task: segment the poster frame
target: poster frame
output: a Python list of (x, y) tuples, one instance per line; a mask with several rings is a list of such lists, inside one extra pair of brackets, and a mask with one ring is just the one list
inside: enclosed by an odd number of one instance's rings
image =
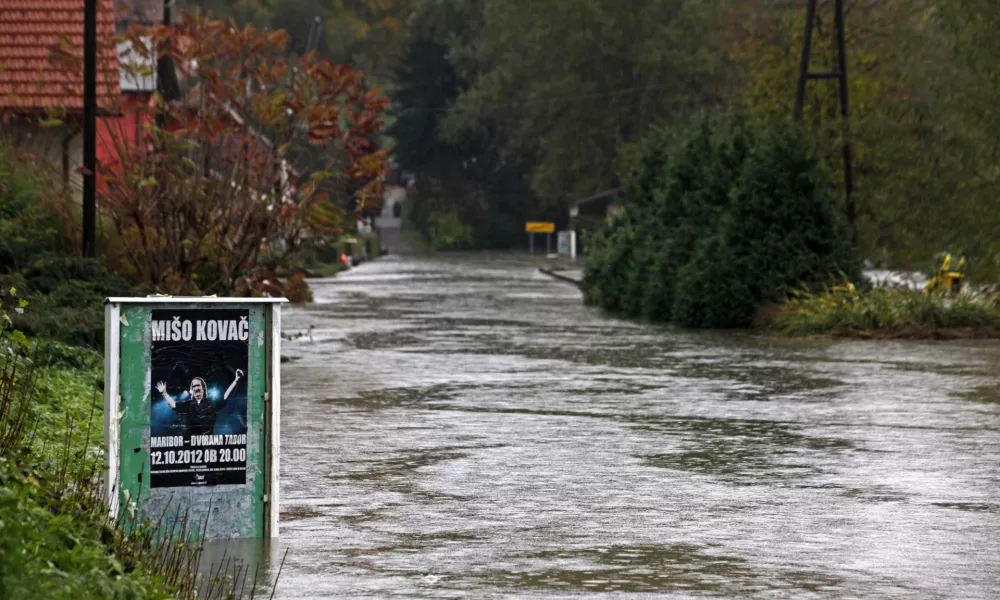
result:
[(119, 496), (120, 468), (121, 373), (121, 323), (123, 305), (145, 305), (152, 309), (171, 304), (228, 306), (246, 304), (264, 305), (266, 339), (265, 358), (265, 464), (266, 473), (262, 503), (264, 510), (264, 538), (278, 538), (278, 530), (280, 480), (279, 475), (280, 453), (280, 381), (281, 305), (289, 301), (284, 298), (243, 298), (164, 296), (145, 297), (109, 297), (105, 301), (104, 406), (104, 443), (107, 469), (104, 474), (104, 498), (113, 520), (117, 518), (121, 509)]

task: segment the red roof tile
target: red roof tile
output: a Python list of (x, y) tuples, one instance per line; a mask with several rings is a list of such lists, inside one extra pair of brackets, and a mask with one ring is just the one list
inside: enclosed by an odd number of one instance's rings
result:
[[(84, 25), (84, 0), (0, 0), (0, 110), (14, 110), (20, 112), (38, 112), (49, 109), (66, 109), (77, 113), (83, 109), (83, 81), (82, 64)], [(116, 38), (112, 0), (98, 0), (98, 57), (97, 84), (98, 105), (103, 111), (114, 110), (120, 102), (118, 62), (116, 52)], [(78, 60), (72, 65), (67, 64), (66, 58), (58, 58), (54, 50), (67, 42)]]

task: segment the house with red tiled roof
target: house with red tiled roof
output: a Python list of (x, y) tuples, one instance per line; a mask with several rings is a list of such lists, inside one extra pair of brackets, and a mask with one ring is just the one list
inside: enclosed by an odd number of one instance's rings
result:
[(120, 71), (119, 84), (121, 95), (119, 112), (115, 115), (107, 115), (98, 119), (97, 127), (96, 156), (99, 172), (96, 181), (98, 193), (102, 193), (106, 188), (102, 175), (109, 169), (120, 168), (122, 153), (136, 149), (145, 150), (150, 143), (144, 128), (155, 123), (155, 106), (154, 95), (157, 90), (157, 78), (155, 54), (152, 50), (152, 41), (144, 37), (137, 48), (133, 48), (133, 42), (127, 39), (117, 42), (117, 54)]
[[(79, 195), (81, 188), (83, 92), (83, 0), (0, 0), (0, 132), (21, 147), (55, 164), (62, 164), (64, 185)], [(98, 193), (106, 189), (102, 175), (121, 168), (130, 153), (147, 151), (150, 141), (144, 130), (155, 122), (154, 95), (160, 89), (176, 107), (165, 127), (172, 130), (198, 122), (205, 98), (198, 74), (188, 65), (175, 65), (157, 58), (148, 38), (118, 37), (115, 29), (125, 29), (130, 21), (144, 26), (162, 6), (161, 0), (145, 0), (143, 12), (114, 12), (112, 0), (98, 0), (98, 115), (96, 148)], [(274, 149), (269, 139), (248, 125), (235, 109), (226, 105), (227, 119), (241, 127), (245, 126), (261, 141), (256, 151), (270, 153)], [(275, 183), (283, 198), (294, 193), (294, 171), (283, 162), (281, 180)], [(156, 80), (167, 72), (162, 85)]]
[[(22, 148), (62, 166), (64, 184), (78, 190), (82, 180), (79, 170), (82, 156), (84, 0), (0, 0), (0, 131)], [(98, 33), (97, 98), (99, 116), (117, 116), (121, 110), (121, 88), (112, 0), (99, 0), (97, 21)]]

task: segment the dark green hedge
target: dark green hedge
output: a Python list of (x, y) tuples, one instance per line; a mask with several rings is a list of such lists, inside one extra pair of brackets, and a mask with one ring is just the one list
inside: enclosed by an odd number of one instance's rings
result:
[(103, 299), (110, 296), (130, 296), (135, 293), (128, 281), (105, 267), (95, 260), (50, 253), (38, 257), (21, 271), (5, 278), (6, 284), (17, 288), (19, 296), (28, 300), (30, 309), (22, 315), (14, 316), (14, 325), (30, 337), (48, 339), (99, 350), (103, 349), (103, 334), (104, 322)]
[(791, 124), (760, 132), (738, 117), (722, 122), (702, 119), (677, 142), (671, 142), (664, 131), (654, 131), (646, 140), (641, 163), (627, 186), (627, 200), (621, 213), (608, 221), (590, 246), (584, 284), (585, 301), (612, 312), (693, 327), (744, 327), (751, 326), (756, 309), (765, 302), (783, 300), (792, 288), (823, 283), (843, 271), (852, 280), (861, 281), (860, 264), (838, 205), (832, 198), (827, 174), (813, 158), (807, 142)]
[(0, 296), (7, 294), (11, 286), (17, 289), (17, 297), (30, 301), (29, 309), (23, 315), (13, 314), (14, 325), (30, 337), (58, 341), (99, 350), (103, 347), (103, 299), (108, 296), (133, 296), (133, 289), (127, 280), (92, 259), (84, 259), (74, 255), (65, 238), (62, 217), (48, 205), (55, 203), (49, 173), (14, 150), (0, 138), (0, 287)]

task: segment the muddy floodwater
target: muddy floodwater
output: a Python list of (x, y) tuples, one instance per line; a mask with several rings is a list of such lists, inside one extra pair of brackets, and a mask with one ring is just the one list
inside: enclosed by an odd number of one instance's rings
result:
[(283, 311), (284, 347), (281, 459), (281, 538), (265, 568), (272, 578), (288, 548), (275, 598), (719, 597), (724, 598), (1000, 598), (1000, 345), (994, 342), (850, 342), (778, 340), (737, 332), (691, 332), (611, 318), (584, 306), (577, 288), (539, 273), (526, 257), (473, 255), (438, 258), (390, 256), (312, 285), (316, 303)]

